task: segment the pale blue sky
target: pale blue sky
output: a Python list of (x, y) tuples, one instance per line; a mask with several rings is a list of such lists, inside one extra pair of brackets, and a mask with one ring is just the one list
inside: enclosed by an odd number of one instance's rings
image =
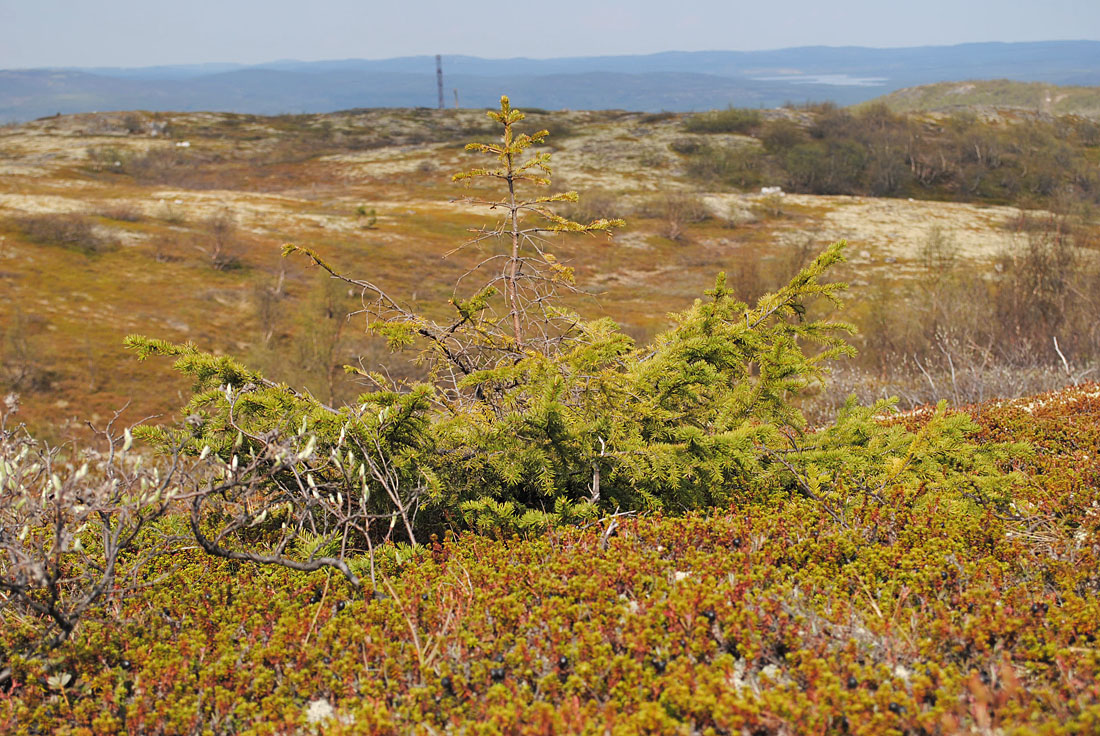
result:
[(127, 66), (211, 62), (255, 63), (283, 59), (383, 58), (423, 54), (465, 54), (495, 58), (519, 56), (542, 57), (645, 53), (669, 50), (756, 50), (808, 45), (896, 47), (985, 41), (1100, 40), (1100, 0), (915, 0), (725, 0), (549, 0), (545, 14), (522, 15), (537, 3), (475, 0), (311, 0), (190, 0), (184, 3), (155, 0), (0, 0), (0, 68), (59, 66)]

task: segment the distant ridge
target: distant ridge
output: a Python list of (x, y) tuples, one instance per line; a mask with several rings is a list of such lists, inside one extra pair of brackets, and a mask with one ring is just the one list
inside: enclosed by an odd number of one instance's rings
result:
[(895, 112), (946, 112), (962, 109), (977, 109), (1013, 110), (1044, 115), (1072, 115), (1100, 119), (1100, 86), (1085, 87), (1057, 85), (1038, 82), (1021, 82), (1001, 79), (997, 80), (980, 80), (940, 83), (902, 89), (875, 99), (865, 104), (882, 103)]
[[(1100, 41), (1051, 41), (1028, 43), (984, 43), (890, 49), (818, 46), (765, 51), (664, 52), (646, 55), (530, 59), (488, 59), (466, 56), (444, 56), (446, 91), (457, 89), (462, 107), (490, 106), (505, 91), (522, 107), (691, 111), (729, 106), (772, 107), (791, 102), (830, 100), (842, 105), (856, 104), (903, 88), (961, 79), (999, 79), (1065, 85), (1100, 85)], [(214, 110), (262, 114), (320, 112), (359, 107), (400, 107), (435, 106), (434, 57), (420, 56), (378, 60), (351, 59), (309, 62), (286, 60), (250, 66), (217, 63), (137, 68), (41, 69), (0, 71), (0, 122), (14, 122), (60, 113), (137, 109), (154, 110)]]

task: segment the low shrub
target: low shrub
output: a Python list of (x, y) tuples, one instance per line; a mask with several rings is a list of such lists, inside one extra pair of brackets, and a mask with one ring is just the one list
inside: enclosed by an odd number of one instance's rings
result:
[(80, 214), (46, 213), (20, 216), (15, 218), (15, 223), (25, 238), (38, 244), (58, 246), (75, 250), (91, 255), (113, 249), (117, 246), (117, 241), (99, 234), (91, 218)]
[(703, 145), (687, 154), (685, 172), (688, 177), (702, 182), (719, 183), (743, 189), (751, 189), (757, 187), (767, 179), (768, 163), (762, 150), (753, 144), (728, 146), (722, 145)]
[(10, 421), (18, 405), (15, 396), (9, 395), (0, 406), (0, 613), (12, 630), (0, 650), (0, 688), (10, 684), (12, 673), (8, 659), (11, 653), (34, 659), (44, 656), (71, 636), (82, 619), (108, 602), (118, 604), (132, 590), (144, 561), (157, 552), (157, 544), (138, 538), (149, 524), (162, 516), (179, 485), (175, 465), (164, 474), (154, 467), (142, 467), (142, 458), (131, 454), (131, 432), (115, 433), (112, 421), (100, 434), (103, 447), (65, 455), (59, 449), (38, 441)]
[(143, 213), (135, 204), (126, 202), (119, 202), (104, 209), (100, 212), (100, 216), (112, 220), (131, 223), (140, 222), (143, 218)]
[(654, 113), (649, 113), (641, 116), (640, 122), (644, 124), (651, 124), (676, 119), (680, 117), (680, 113), (665, 111)]
[[(816, 501), (820, 512), (840, 521), (862, 504), (923, 505), (934, 488), (972, 515), (1003, 507), (1017, 478), (996, 464), (1020, 448), (974, 445), (967, 438), (976, 428), (963, 417), (938, 413), (919, 434), (880, 425), (875, 416), (892, 411), (889, 401), (862, 408), (849, 403), (826, 430), (811, 433), (795, 401), (824, 377), (826, 362), (853, 352), (842, 337), (853, 328), (829, 317), (845, 286), (824, 280), (829, 269), (843, 260), (843, 243), (835, 244), (800, 268), (790, 282), (750, 305), (738, 299), (721, 274), (706, 297), (672, 318), (674, 327), (640, 347), (610, 319), (585, 320), (555, 305), (555, 290), (572, 285), (572, 272), (534, 242), (532, 233), (600, 233), (622, 224), (602, 218), (586, 225), (560, 217), (548, 205), (576, 203), (575, 192), (523, 198), (523, 186), (549, 186), (549, 155), (525, 153), (547, 134), (519, 135), (512, 126), (524, 118), (504, 100), (491, 117), (505, 129), (499, 144), (470, 144), (469, 149), (496, 157), (500, 168), (476, 168), (455, 176), (461, 182), (487, 177), (509, 183), (500, 199), (474, 201), (506, 213), (498, 225), (478, 230), (472, 243), (500, 245), (482, 265), (493, 270), (484, 286), (452, 302), (456, 315), (439, 323), (405, 306), (375, 283), (342, 275), (310, 249), (287, 245), (286, 254), (302, 253), (326, 273), (363, 291), (372, 331), (386, 338), (393, 350), (414, 349), (430, 380), (406, 385), (351, 367), (374, 386), (348, 406), (331, 407), (226, 357), (135, 335), (127, 341), (140, 357), (173, 356), (178, 370), (196, 379), (185, 427), (143, 429), (142, 436), (163, 447), (221, 463), (219, 482), (194, 497), (191, 523), (204, 550), (233, 559), (280, 563), (306, 570), (333, 566), (359, 586), (365, 571), (350, 562), (356, 552), (397, 539), (418, 547), (428, 535), (459, 526), (500, 537), (592, 521), (608, 514), (721, 507), (792, 495)], [(664, 199), (680, 222), (690, 214), (691, 197)]]
[(668, 192), (661, 195), (656, 195), (643, 202), (638, 211), (641, 216), (656, 218), (662, 222), (659, 232), (662, 236), (675, 241), (686, 240), (688, 226), (706, 221), (712, 216), (699, 194), (684, 192)]
[(241, 253), (242, 248), (237, 235), (237, 226), (235, 218), (226, 208), (212, 214), (202, 222), (202, 228), (195, 240), (195, 247), (207, 259), (210, 266), (219, 271), (234, 270), (242, 267)]
[(808, 134), (802, 126), (792, 120), (782, 119), (770, 120), (761, 131), (759, 137), (767, 153), (774, 153), (791, 148), (807, 140)]
[[(379, 557), (380, 594), (354, 590), (334, 575), (243, 566), (186, 549), (156, 560), (147, 571), (164, 582), (120, 601), (113, 616), (87, 622), (83, 636), (56, 649), (51, 663), (13, 658), (11, 683), (0, 698), (0, 730), (13, 733), (331, 733), (475, 732), (488, 734), (741, 732), (820, 733), (1090, 733), (1100, 712), (1100, 574), (1100, 517), (1093, 511), (1100, 500), (1100, 384), (977, 408), (979, 441), (1027, 440), (1040, 450), (1017, 465), (1032, 479), (1018, 490), (1012, 512), (968, 514), (933, 489), (922, 507), (859, 504), (838, 524), (807, 497), (785, 496), (680, 516), (616, 516), (583, 529), (567, 528), (525, 538), (444, 534), (414, 555), (397, 549)], [(917, 433), (930, 416), (924, 412), (896, 420)], [(0, 627), (0, 649), (8, 645), (16, 629)]]
[(703, 142), (696, 138), (679, 138), (669, 143), (669, 148), (675, 153), (682, 155), (690, 155), (695, 154), (703, 150), (704, 146)]
[(763, 116), (759, 110), (729, 107), (728, 109), (696, 114), (686, 118), (683, 123), (684, 129), (689, 132), (700, 133), (737, 133), (746, 134), (758, 128), (763, 123)]
[(46, 329), (47, 321), (42, 315), (28, 314), (17, 305), (4, 324), (0, 324), (0, 386), (7, 390), (23, 393), (45, 393), (61, 378), (60, 373), (52, 367), (52, 361), (43, 360), (43, 352), (40, 348), (41, 335)]

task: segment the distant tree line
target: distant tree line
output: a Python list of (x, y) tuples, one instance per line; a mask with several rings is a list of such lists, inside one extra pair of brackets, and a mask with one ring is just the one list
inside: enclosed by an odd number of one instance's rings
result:
[(807, 110), (792, 110), (790, 116), (766, 120), (760, 115), (736, 110), (705, 114), (684, 122), (688, 132), (743, 132), (756, 138), (742, 145), (700, 144), (684, 140), (673, 147), (687, 157), (690, 176), (744, 188), (777, 183), (797, 193), (899, 196), (1004, 203), (1040, 202), (1055, 197), (1070, 197), (1095, 203), (1100, 200), (1100, 175), (1094, 162), (1100, 142), (1100, 123), (1071, 115), (1057, 119), (1005, 118), (987, 121), (968, 111), (937, 118), (926, 114), (894, 114), (884, 104), (853, 111), (826, 104)]

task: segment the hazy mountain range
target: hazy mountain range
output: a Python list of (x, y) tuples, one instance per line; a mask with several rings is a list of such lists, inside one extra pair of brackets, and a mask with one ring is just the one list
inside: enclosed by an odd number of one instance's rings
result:
[[(691, 111), (729, 106), (770, 107), (792, 102), (831, 100), (842, 105), (858, 103), (906, 87), (944, 81), (974, 79), (1003, 79), (1070, 85), (1100, 85), (1100, 41), (1053, 41), (1028, 43), (986, 43), (889, 49), (854, 47), (806, 47), (767, 51), (667, 52), (647, 55), (579, 57), (546, 59), (488, 59), (465, 56), (444, 56), (445, 104), (466, 107), (486, 107), (507, 92), (520, 107)], [(0, 70), (0, 122), (21, 121), (54, 114), (114, 110), (214, 110), (268, 114), (329, 111), (365, 107), (434, 107), (438, 103), (434, 57), (422, 56), (379, 60), (279, 61), (256, 65), (211, 64), (126, 68)]]

